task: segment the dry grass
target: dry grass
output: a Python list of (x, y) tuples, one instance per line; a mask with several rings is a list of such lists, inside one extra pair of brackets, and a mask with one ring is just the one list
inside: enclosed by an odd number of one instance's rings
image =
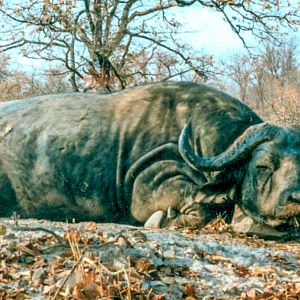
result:
[[(69, 273), (64, 279), (59, 287), (54, 292), (53, 296), (49, 295), (51, 300), (62, 299), (68, 299), (72, 298), (81, 300), (96, 299), (125, 299), (129, 300), (134, 299), (152, 299), (152, 295), (151, 290), (143, 289), (141, 285), (142, 274), (148, 266), (142, 267), (139, 261), (139, 273), (135, 268), (131, 266), (130, 258), (128, 258), (128, 268), (124, 268), (116, 271), (109, 268), (113, 266), (103, 264), (99, 257), (94, 256), (90, 250), (89, 244), (88, 231), (93, 231), (96, 227), (95, 223), (91, 222), (85, 226), (85, 231), (81, 232), (74, 230), (69, 230), (65, 233), (64, 238), (69, 244), (71, 252), (71, 257), (74, 262), (73, 266)], [(108, 241), (104, 240), (101, 246), (112, 245), (115, 243), (124, 243), (123, 236), (113, 241)], [(76, 280), (75, 284), (70, 287), (66, 284), (74, 273)]]

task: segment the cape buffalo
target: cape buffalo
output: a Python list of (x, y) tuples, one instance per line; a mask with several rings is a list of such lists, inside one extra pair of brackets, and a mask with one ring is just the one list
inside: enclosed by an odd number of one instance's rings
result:
[(0, 103), (0, 216), (9, 216), (14, 210), (23, 217), (45, 218), (55, 220), (75, 219), (138, 224), (147, 222), (147, 226), (158, 227), (173, 225), (189, 226), (193, 225), (202, 226), (221, 213), (231, 220), (235, 205), (257, 222), (275, 227), (284, 225), (299, 226), (300, 204), (300, 126), (280, 127), (265, 123), (243, 103), (222, 92), (203, 85), (186, 82), (166, 82), (132, 88), (110, 95), (101, 95), (97, 93), (79, 93), (38, 97), (25, 100)]

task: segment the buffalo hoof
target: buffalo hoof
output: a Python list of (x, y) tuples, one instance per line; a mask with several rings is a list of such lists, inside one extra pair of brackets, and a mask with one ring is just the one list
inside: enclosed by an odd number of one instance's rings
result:
[(167, 218), (167, 213), (161, 210), (159, 210), (152, 214), (149, 219), (145, 222), (144, 227), (144, 228), (149, 229), (153, 229), (162, 228)]

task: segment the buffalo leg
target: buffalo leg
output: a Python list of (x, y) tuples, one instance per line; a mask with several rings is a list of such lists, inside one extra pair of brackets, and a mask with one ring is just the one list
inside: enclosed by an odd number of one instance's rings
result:
[(19, 212), (18, 208), (17, 201), (14, 189), (13, 189), (9, 179), (8, 178), (4, 173), (0, 171), (0, 216), (3, 217), (11, 216), (14, 211)]

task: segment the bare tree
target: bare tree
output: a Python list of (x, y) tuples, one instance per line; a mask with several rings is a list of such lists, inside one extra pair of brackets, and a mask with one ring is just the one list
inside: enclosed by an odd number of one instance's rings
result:
[(237, 86), (238, 90), (238, 95), (240, 99), (244, 102), (248, 102), (248, 93), (252, 83), (252, 79), (251, 76), (253, 72), (253, 68), (250, 61), (249, 57), (245, 55), (238, 54), (234, 54), (231, 58), (231, 61), (227, 64), (226, 68), (229, 75), (233, 81)]
[(279, 81), (282, 86), (289, 83), (295, 81), (297, 74), (297, 70), (296, 49), (296, 45), (294, 41), (290, 42), (284, 42), (280, 47), (276, 47), (270, 44), (266, 44), (263, 48), (263, 54), (260, 59), (259, 65), (264, 65), (264, 69), (265, 77), (269, 77), (275, 79)]
[(256, 56), (254, 60), (247, 55), (241, 55), (235, 56), (227, 66), (228, 74), (232, 80), (238, 87), (239, 94), (245, 102), (258, 112), (262, 116), (267, 120), (286, 124), (291, 123), (300, 123), (300, 72), (299, 65), (297, 61), (296, 47), (295, 42), (286, 42), (280, 47), (276, 47), (268, 43), (261, 48), (261, 52)]
[(244, 34), (249, 32), (262, 39), (269, 39), (279, 43), (278, 32), (284, 33), (284, 29), (293, 28), (299, 24), (298, 7), (293, 5), (286, 0), (279, 1), (241, 0), (155, 0), (151, 1), (139, 0), (33, 0), (29, 1), (21, 0), (1, 0), (0, 5), (0, 50), (4, 52), (19, 49), (24, 56), (34, 59), (42, 59), (48, 62), (59, 62), (64, 65), (59, 74), (68, 75), (75, 91), (80, 90), (80, 84), (84, 81), (92, 87), (101, 86), (108, 90), (123, 88), (134, 83), (175, 78), (201, 80), (206, 80), (209, 74), (213, 73), (211, 57), (194, 53), (186, 43), (180, 41), (178, 36), (181, 26), (172, 15), (172, 11), (179, 7), (197, 4), (220, 13), (226, 21), (247, 47)]
[(245, 37), (249, 32), (254, 36), (261, 40), (268, 41), (276, 45), (281, 45), (281, 40), (278, 35), (284, 36), (289, 30), (297, 30), (297, 28), (300, 24), (299, 5), (300, 5), (299, 1), (280, 0), (272, 0), (268, 1), (264, 0), (187, 0), (175, 0), (179, 5), (183, 6), (199, 5), (220, 13), (231, 28), (238, 36), (241, 40), (246, 48), (250, 50), (248, 43), (246, 41)]
[(9, 65), (9, 56), (0, 53), (0, 101), (9, 100), (22, 97), (22, 95), (24, 91), (24, 86), (27, 82), (27, 77), (25, 73), (20, 71), (14, 71), (10, 70)]
[(8, 56), (0, 53), (0, 82), (4, 80), (8, 76), (9, 72), (8, 67), (8, 63), (9, 59)]
[[(210, 70), (211, 60), (202, 55), (196, 55), (189, 49), (185, 43), (181, 43), (176, 35), (181, 25), (164, 12), (178, 6), (177, 1), (161, 0), (152, 1), (136, 0), (55, 0), (13, 1), (3, 0), (0, 10), (1, 21), (3, 28), (0, 37), (0, 50), (5, 51), (10, 51), (17, 48), (27, 57), (34, 59), (43, 59), (49, 62), (60, 62), (64, 64), (66, 70), (62, 70), (62, 74), (68, 71), (74, 91), (78, 90), (80, 80), (84, 80), (91, 86), (104, 86), (109, 92), (113, 88), (124, 88), (133, 82), (150, 81), (156, 78), (167, 79), (192, 72), (198, 76), (205, 79)], [(176, 68), (172, 62), (171, 66), (169, 61), (176, 62)]]
[(11, 60), (9, 56), (0, 53), (0, 101), (5, 101), (9, 100), (25, 98), (44, 94), (59, 93), (63, 93), (71, 90), (70, 83), (66, 79), (64, 75), (57, 76), (58, 70), (56, 69), (51, 69), (47, 70), (46, 76), (41, 76), (41, 74), (28, 74), (28, 72), (13, 69), (10, 64)]
[(291, 123), (300, 121), (300, 92), (299, 83), (300, 77), (299, 66), (297, 62), (296, 45), (294, 41), (288, 42), (287, 41), (279, 47), (269, 44), (264, 45), (261, 55), (256, 60), (254, 66), (254, 73), (256, 76), (256, 81), (253, 85), (254, 91), (257, 96), (259, 101), (264, 105), (263, 109), (265, 114), (274, 115), (273, 119), (282, 123)]
[(24, 93), (23, 98), (30, 96), (34, 96), (50, 94), (59, 93), (64, 93), (72, 91), (72, 87), (65, 74), (61, 74), (61, 70), (57, 67), (55, 68), (50, 68), (45, 71), (41, 73), (39, 72), (34, 72), (30, 74), (27, 74), (27, 82)]

